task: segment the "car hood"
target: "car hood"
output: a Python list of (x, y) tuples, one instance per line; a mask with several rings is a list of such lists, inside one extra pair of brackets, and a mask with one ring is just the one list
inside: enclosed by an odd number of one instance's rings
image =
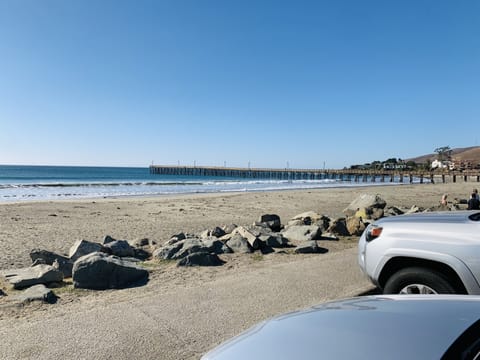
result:
[(375, 224), (396, 223), (402, 223), (406, 222), (411, 223), (468, 223), (472, 221), (480, 221), (480, 212), (476, 211), (444, 211), (442, 212), (428, 212), (403, 215), (386, 217), (376, 221)]
[(433, 296), (383, 295), (355, 298), (327, 303), (305, 310), (285, 314), (264, 322), (221, 345), (204, 356), (202, 360), (273, 359), (385, 359), (415, 359), (440, 358), (461, 333), (480, 318), (480, 296), (438, 295)]

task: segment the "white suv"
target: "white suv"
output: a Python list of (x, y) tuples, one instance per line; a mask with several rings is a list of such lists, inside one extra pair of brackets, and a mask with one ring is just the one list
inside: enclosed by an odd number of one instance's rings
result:
[(362, 235), (359, 241), (358, 261), (362, 270), (376, 286), (383, 290), (384, 294), (436, 294), (441, 293), (480, 294), (480, 211), (453, 211), (451, 212), (435, 212), (396, 216), (383, 218), (369, 225)]

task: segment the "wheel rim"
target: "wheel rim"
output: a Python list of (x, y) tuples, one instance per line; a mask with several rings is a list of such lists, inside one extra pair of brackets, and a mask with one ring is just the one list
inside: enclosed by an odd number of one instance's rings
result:
[(423, 284), (411, 284), (406, 286), (400, 290), (399, 294), (438, 294), (435, 290), (430, 287)]

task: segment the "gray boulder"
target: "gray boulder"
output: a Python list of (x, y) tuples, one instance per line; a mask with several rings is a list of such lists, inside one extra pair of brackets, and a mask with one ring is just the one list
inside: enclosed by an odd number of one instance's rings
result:
[(203, 244), (209, 253), (212, 253), (219, 254), (232, 252), (222, 241), (214, 237), (214, 238), (207, 239), (203, 240)]
[(271, 234), (269, 235), (262, 235), (258, 238), (265, 244), (266, 247), (278, 248), (282, 248), (288, 246), (288, 239), (287, 239), (280, 234)]
[(71, 277), (73, 264), (70, 259), (64, 256), (45, 250), (37, 249), (33, 249), (29, 254), (34, 264), (39, 264), (41, 263), (49, 265), (54, 265), (55, 268), (59, 270), (63, 273), (64, 278)]
[(379, 195), (367, 194), (362, 194), (349, 204), (349, 206), (342, 211), (348, 216), (354, 216), (356, 212), (360, 209), (365, 209), (367, 214), (371, 213), (375, 209), (384, 209), (387, 203)]
[(319, 226), (315, 225), (295, 225), (287, 227), (282, 233), (283, 237), (287, 238), (290, 241), (294, 241), (298, 242), (314, 240), (320, 239), (321, 235), (321, 230)]
[(328, 250), (324, 248), (318, 246), (317, 242), (315, 241), (305, 241), (297, 246), (295, 250), (295, 253), (301, 254), (312, 253), (326, 253)]
[(98, 243), (92, 242), (85, 240), (79, 240), (74, 243), (74, 244), (70, 249), (69, 253), (69, 257), (72, 262), (74, 262), (79, 258), (83, 256), (91, 253), (105, 251), (105, 250), (104, 246)]
[(262, 214), (256, 224), (267, 227), (272, 230), (272, 231), (277, 232), (281, 230), (281, 220), (279, 216), (275, 214), (264, 214), (263, 216)]
[(222, 230), (226, 233), (224, 234), (230, 234), (232, 233), (234, 229), (238, 227), (236, 224), (228, 224), (230, 225), (226, 225), (222, 226)]
[(213, 237), (219, 238), (225, 235), (226, 233), (223, 229), (219, 227), (216, 227), (212, 229), (208, 229), (201, 233), (200, 237), (202, 238), (206, 238)]
[(162, 247), (155, 250), (152, 255), (153, 258), (157, 258), (165, 260), (173, 259), (174, 255), (183, 247), (183, 242), (177, 242), (170, 245), (166, 245)]
[(238, 226), (231, 234), (233, 235), (237, 235), (237, 234), (244, 238), (249, 244), (253, 250), (257, 250), (261, 247), (261, 243), (257, 236), (260, 233), (258, 229), (256, 234), (242, 226)]
[(18, 269), (8, 270), (0, 272), (0, 274), (16, 289), (20, 289), (28, 287), (39, 284), (45, 284), (58, 283), (63, 281), (63, 273), (50, 265), (41, 264), (31, 267)]
[(208, 250), (204, 244), (200, 239), (186, 239), (182, 241), (183, 244), (179, 251), (174, 254), (172, 258), (173, 259), (180, 259), (187, 256), (188, 255), (199, 252), (208, 252)]
[(135, 256), (135, 252), (134, 248), (130, 246), (130, 245), (127, 241), (123, 240), (115, 240), (104, 244), (104, 247), (110, 249), (112, 255), (120, 257), (133, 257)]
[(52, 290), (43, 285), (44, 284), (40, 284), (29, 287), (20, 294), (15, 297), (15, 300), (25, 303), (35, 301), (40, 301), (52, 304), (57, 301), (57, 297)]
[(344, 218), (339, 218), (335, 220), (334, 220), (330, 226), (328, 230), (328, 232), (335, 234), (333, 235), (342, 236), (349, 236), (350, 234), (347, 228), (346, 219)]
[(237, 233), (236, 235), (232, 236), (226, 243), (227, 246), (235, 253), (251, 253), (252, 249), (250, 245), (247, 240)]
[(292, 223), (296, 221), (300, 221), (302, 225), (308, 225), (315, 224), (321, 220), (323, 216), (313, 211), (309, 211), (297, 215), (295, 216), (291, 219)]
[(99, 252), (88, 254), (80, 258), (74, 263), (72, 280), (75, 288), (82, 288), (98, 290), (123, 288), (148, 281), (148, 271), (142, 268), (137, 266), (133, 263), (114, 256)]
[(219, 266), (225, 263), (215, 254), (210, 253), (206, 252), (195, 252), (197, 253), (190, 254), (180, 260), (177, 264), (177, 266)]

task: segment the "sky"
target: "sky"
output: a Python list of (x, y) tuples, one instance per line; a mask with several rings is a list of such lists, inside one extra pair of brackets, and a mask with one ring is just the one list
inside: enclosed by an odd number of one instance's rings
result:
[(347, 0), (313, 1), (291, 0), (0, 0), (0, 164), (130, 166), (147, 166), (151, 164), (292, 168), (338, 168), (392, 158), (406, 159), (430, 153), (442, 146), (453, 148), (479, 145), (480, 91), (480, 2), (476, 0), (449, 1), (435, 0)]

